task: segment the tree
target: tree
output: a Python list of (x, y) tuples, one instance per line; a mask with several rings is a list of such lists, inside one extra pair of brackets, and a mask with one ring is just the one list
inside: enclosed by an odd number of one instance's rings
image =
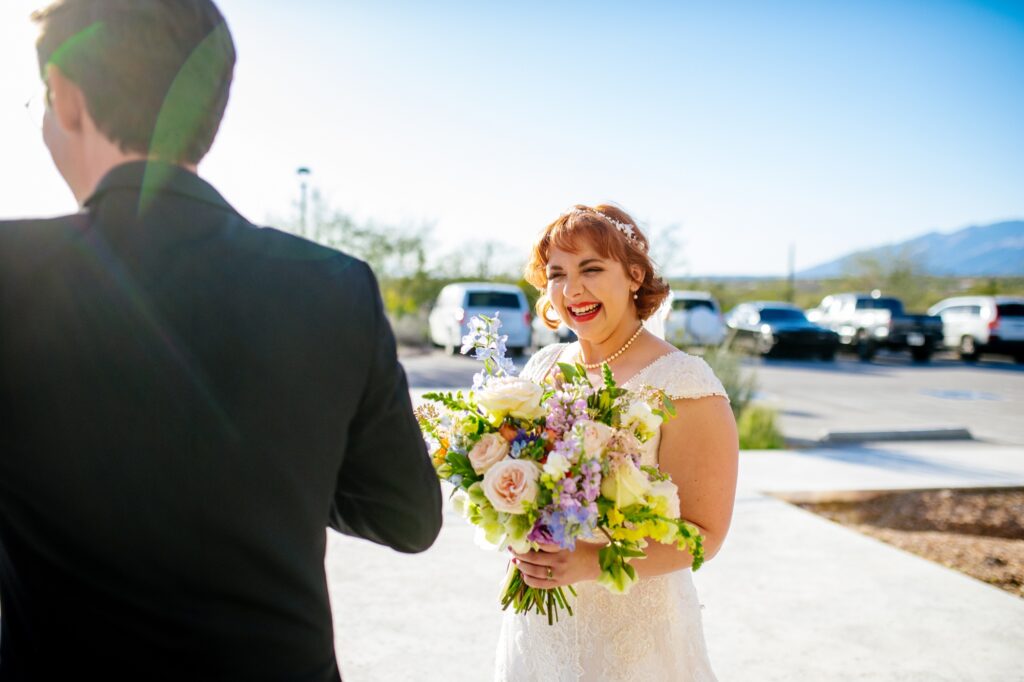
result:
[(908, 309), (916, 309), (929, 306), (930, 292), (930, 279), (924, 261), (905, 247), (897, 251), (892, 249), (856, 254), (845, 268), (843, 283), (844, 287), (850, 290), (869, 292), (877, 289), (886, 295), (892, 295), (901, 298)]
[(657, 229), (649, 229), (650, 256), (655, 263), (661, 276), (667, 279), (686, 267), (687, 263), (684, 251), (684, 241), (680, 235), (681, 229), (680, 224), (672, 223)]
[(281, 228), (330, 247), (338, 249), (367, 262), (378, 278), (386, 308), (390, 313), (399, 317), (416, 312), (422, 306), (435, 298), (441, 286), (433, 278), (427, 267), (427, 247), (432, 227), (428, 225), (413, 227), (399, 227), (379, 224), (372, 221), (361, 224), (344, 212), (329, 206), (318, 190), (314, 190), (311, 195), (309, 215), (305, 226), (297, 217), (291, 221), (278, 221)]

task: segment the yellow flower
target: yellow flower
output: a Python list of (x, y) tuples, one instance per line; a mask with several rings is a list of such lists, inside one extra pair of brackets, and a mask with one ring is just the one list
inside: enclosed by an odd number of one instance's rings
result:
[(601, 494), (613, 501), (616, 508), (624, 508), (643, 501), (650, 488), (650, 483), (646, 474), (635, 466), (632, 461), (626, 457), (611, 473), (602, 480), (601, 489)]
[(612, 537), (616, 540), (628, 542), (637, 542), (643, 544), (647, 534), (645, 523), (631, 528), (623, 526), (619, 526), (609, 529)]
[(660, 520), (651, 522), (649, 532), (649, 536), (656, 541), (665, 544), (669, 544), (675, 541), (678, 530), (677, 525)]

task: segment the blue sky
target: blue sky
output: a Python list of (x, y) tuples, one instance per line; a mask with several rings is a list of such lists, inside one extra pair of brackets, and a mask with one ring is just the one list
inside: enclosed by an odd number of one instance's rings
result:
[[(1024, 3), (914, 2), (640, 2), (361, 2), (225, 0), (220, 2), (240, 50), (234, 92), (219, 140), (200, 171), (254, 222), (290, 215), (298, 193), (297, 166), (313, 168), (312, 182), (332, 205), (366, 219), (413, 225), (433, 223), (434, 254), (450, 254), (487, 239), (502, 243), (510, 267), (522, 260), (535, 233), (571, 203), (617, 202), (654, 231), (675, 224), (684, 249), (673, 274), (783, 274), (790, 242), (796, 244), (797, 268), (812, 266), (852, 250), (1024, 215)], [(75, 208), (19, 107), (33, 86), (32, 27), (22, 18), (35, 2), (7, 0), (0, 12), (1, 93), (0, 139), (6, 152), (0, 159), (0, 217), (57, 213)]]

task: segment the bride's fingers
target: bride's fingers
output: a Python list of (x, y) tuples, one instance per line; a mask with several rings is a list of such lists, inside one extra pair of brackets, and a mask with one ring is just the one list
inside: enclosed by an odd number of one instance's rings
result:
[(510, 552), (518, 559), (530, 561), (532, 563), (541, 563), (550, 565), (558, 561), (564, 561), (569, 552), (552, 545), (542, 545), (541, 549), (533, 550), (523, 553), (518, 553), (510, 549)]
[(558, 579), (550, 567), (522, 563), (518, 565), (520, 571), (523, 575), (524, 580), (528, 586), (536, 588), (551, 588), (557, 586)]
[(553, 589), (562, 585), (555, 579), (550, 579), (537, 578), (530, 576), (524, 576), (524, 581), (526, 585), (532, 588), (549, 589)]
[(534, 562), (542, 560), (547, 560), (554, 555), (536, 550), (532, 550), (526, 552), (520, 553), (513, 551), (512, 555), (518, 559), (525, 560), (530, 560)]
[(538, 553), (530, 553), (518, 556), (513, 561), (522, 570), (526, 566), (537, 575), (547, 575), (549, 570), (557, 571), (566, 564), (564, 557), (558, 555)]
[(532, 553), (528, 555), (523, 555), (524, 558), (515, 560), (516, 565), (522, 574), (527, 585), (536, 588), (553, 588), (562, 584), (563, 569), (567, 565), (564, 555), (537, 553)]
[(525, 562), (521, 562), (516, 565), (522, 574), (526, 576), (538, 579), (548, 579), (550, 570), (553, 574), (553, 569), (549, 566), (545, 566), (523, 563)]
[(521, 572), (528, 575), (545, 576), (547, 575), (549, 569), (554, 570), (553, 566), (551, 564), (528, 561), (524, 559), (519, 559), (514, 562)]

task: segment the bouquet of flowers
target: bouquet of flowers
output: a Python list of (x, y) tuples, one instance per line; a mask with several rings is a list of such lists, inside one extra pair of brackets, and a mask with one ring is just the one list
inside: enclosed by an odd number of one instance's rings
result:
[[(492, 545), (522, 553), (543, 544), (573, 550), (578, 540), (594, 540), (605, 543), (599, 554), (601, 572), (598, 582), (614, 593), (626, 593), (638, 578), (632, 560), (644, 557), (648, 538), (692, 553), (694, 571), (704, 560), (700, 534), (693, 525), (680, 518), (677, 486), (655, 467), (640, 465), (642, 445), (656, 434), (662, 422), (676, 415), (671, 401), (663, 392), (651, 389), (633, 393), (617, 386), (607, 364), (603, 366), (603, 385), (593, 387), (582, 365), (559, 364), (560, 372), (543, 385), (513, 376), (514, 365), (505, 358), (505, 337), (500, 335), (498, 315), (474, 317), (461, 352), (472, 352), (485, 364), (468, 393), (428, 393), (417, 414), (439, 477), (454, 486), (455, 505)], [(554, 622), (562, 609), (572, 616), (572, 605), (562, 588), (546, 589), (528, 587), (517, 567), (511, 566), (501, 599), (503, 609), (513, 606), (517, 614), (533, 610)]]

